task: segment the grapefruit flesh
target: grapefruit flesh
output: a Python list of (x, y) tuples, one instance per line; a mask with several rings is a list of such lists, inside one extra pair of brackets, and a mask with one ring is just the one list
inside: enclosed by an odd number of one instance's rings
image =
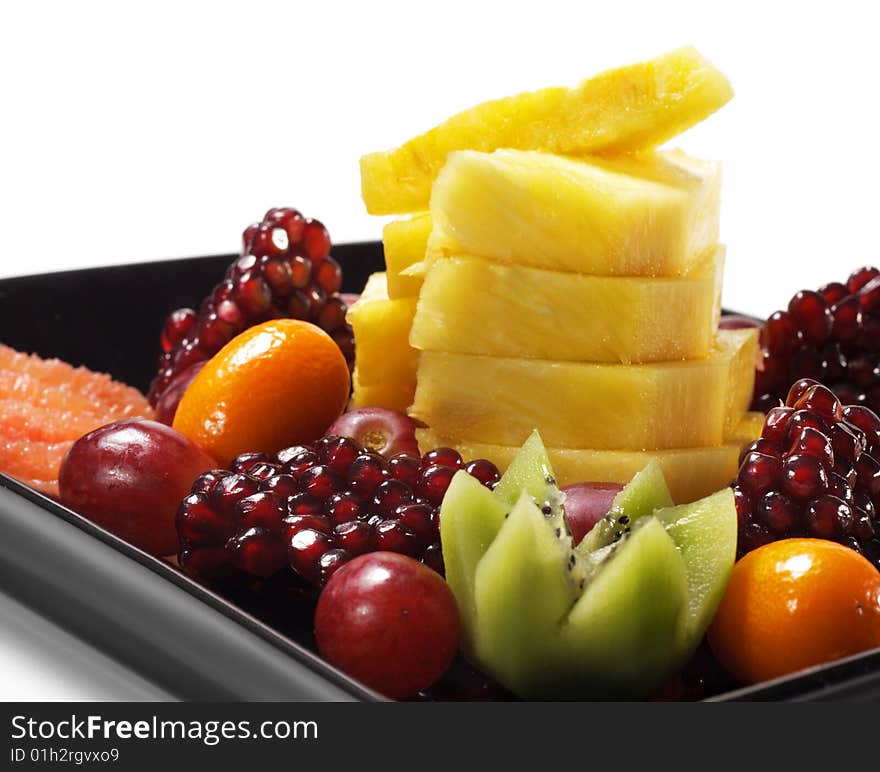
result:
[(52, 497), (58, 497), (58, 474), (63, 457), (74, 441), (84, 434), (107, 423), (129, 417), (153, 418), (153, 412), (145, 398), (138, 390), (113, 380), (109, 375), (93, 372), (84, 367), (76, 367), (57, 359), (44, 359), (32, 354), (24, 354), (0, 343), (0, 471)]

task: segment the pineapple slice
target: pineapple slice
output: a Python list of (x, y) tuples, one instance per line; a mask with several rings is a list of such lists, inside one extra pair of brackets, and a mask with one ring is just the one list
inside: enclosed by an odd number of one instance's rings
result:
[(415, 379), (399, 381), (388, 380), (370, 385), (361, 385), (357, 366), (352, 375), (353, 391), (348, 409), (354, 409), (364, 407), (381, 407), (405, 413), (412, 403), (415, 390)]
[(742, 447), (749, 445), (761, 436), (766, 415), (762, 412), (756, 411), (748, 411), (743, 417), (738, 424), (734, 427), (733, 432), (728, 436), (728, 441), (737, 443)]
[(651, 60), (604, 72), (572, 88), (551, 88), (487, 102), (462, 112), (394, 150), (366, 155), (361, 159), (362, 197), (370, 214), (388, 214), (420, 211), (427, 208), (432, 184), (450, 152), (465, 149), (491, 151), (503, 147), (571, 155), (589, 153), (627, 153), (660, 145), (720, 109), (733, 96), (730, 84), (718, 70), (691, 47), (680, 48)]
[(720, 164), (689, 159), (690, 169), (673, 155), (656, 155), (643, 164), (629, 159), (619, 162), (573, 159), (533, 151), (499, 150), (490, 154), (467, 151), (452, 153), (436, 181), (431, 198), (432, 229), (426, 257), (427, 264), (443, 256), (464, 254), (539, 268), (607, 276), (679, 276), (687, 273), (718, 241), (720, 210)]
[(389, 298), (394, 299), (418, 296), (423, 280), (420, 276), (404, 275), (404, 271), (414, 264), (421, 262), (425, 257), (427, 242), (432, 226), (431, 214), (424, 212), (407, 219), (389, 222), (383, 229), (383, 242), (387, 279), (387, 293)]
[(396, 395), (406, 394), (414, 388), (419, 353), (409, 345), (408, 340), (416, 305), (416, 298), (388, 299), (386, 276), (383, 272), (370, 275), (360, 299), (348, 309), (347, 320), (353, 329), (357, 354), (357, 379), (354, 396), (355, 401), (361, 403), (369, 397), (359, 394), (359, 387), (376, 387), (393, 388)]
[[(635, 451), (547, 448), (556, 479), (560, 487), (585, 481), (626, 483), (652, 460), (656, 459), (660, 465), (674, 501), (678, 504), (689, 503), (708, 495), (728, 485), (731, 479), (736, 476), (742, 444), (738, 441), (729, 441), (719, 446), (651, 451)], [(483, 458), (490, 460), (502, 471), (507, 468), (519, 448), (457, 439), (438, 434), (431, 429), (417, 429), (416, 434), (422, 453), (437, 447), (453, 447), (467, 460)]]
[(506, 357), (522, 357), (571, 361), (639, 363), (704, 358), (709, 353), (719, 321), (724, 249), (719, 246), (690, 276), (679, 278), (601, 277), (498, 264), (479, 258), (453, 257), (436, 262), (428, 273), (420, 294), (409, 343), (417, 349)]
[(721, 330), (707, 359), (634, 365), (579, 363), (530, 359), (501, 358), (423, 351), (419, 360), (416, 393), (409, 415), (443, 435), (498, 445), (520, 446), (536, 427), (549, 446), (561, 448), (638, 449), (688, 448), (723, 444), (727, 425), (736, 425), (747, 409), (747, 401), (740, 402), (740, 393), (752, 388), (757, 329)]

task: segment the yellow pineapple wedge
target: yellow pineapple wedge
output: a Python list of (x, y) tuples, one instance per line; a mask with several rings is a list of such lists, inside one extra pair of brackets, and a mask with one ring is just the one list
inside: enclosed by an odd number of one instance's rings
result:
[(424, 212), (407, 219), (403, 219), (390, 222), (383, 228), (383, 244), (387, 278), (387, 293), (389, 298), (394, 299), (418, 296), (423, 280), (420, 276), (410, 276), (403, 273), (411, 266), (422, 261), (425, 257), (427, 243), (432, 227), (432, 220), (429, 213)]
[(417, 349), (493, 356), (626, 364), (703, 358), (709, 353), (719, 321), (724, 249), (719, 246), (686, 278), (603, 277), (558, 272), (513, 265), (503, 265), (479, 258), (452, 257), (435, 262), (428, 273), (420, 294), (409, 343)]
[(500, 445), (521, 446), (532, 430), (538, 428), (548, 446), (562, 448), (627, 449), (649, 450), (722, 445), (728, 426), (735, 426), (746, 411), (754, 375), (753, 367), (758, 330), (719, 330), (713, 347), (706, 359), (633, 365), (580, 363), (533, 359), (492, 357), (424, 351), (419, 358), (416, 394), (409, 414), (442, 435)]
[(712, 114), (733, 97), (731, 86), (723, 74), (691, 47), (679, 48), (651, 60), (603, 72), (572, 88), (555, 87), (490, 101), (464, 111), (393, 150), (365, 155), (361, 160), (362, 197), (370, 214), (416, 213), (427, 208), (432, 184), (451, 151), (470, 149), (489, 152), (502, 147), (570, 155), (590, 153), (622, 154), (659, 146)]
[[(659, 461), (674, 501), (681, 504), (692, 502), (726, 486), (737, 472), (742, 443), (732, 441), (718, 446), (647, 451), (571, 449), (547, 447), (558, 485), (565, 486), (580, 482), (611, 482), (624, 484), (653, 459)], [(417, 429), (416, 434), (422, 452), (438, 447), (453, 447), (467, 460), (485, 458), (491, 461), (503, 472), (516, 454), (518, 447), (497, 445), (457, 439), (439, 434), (430, 429)]]
[(568, 158), (532, 151), (500, 150), (490, 153), (463, 151), (452, 153), (436, 181), (430, 203), (433, 227), (428, 243), (426, 266), (443, 256), (466, 255), (486, 257), (501, 262), (555, 270), (606, 276), (680, 276), (691, 270), (718, 242), (720, 211), (720, 164), (669, 154), (653, 156), (650, 163), (598, 161)]
[[(353, 399), (358, 405), (373, 404), (388, 406), (393, 402), (397, 409), (406, 408), (410, 404), (415, 385), (418, 352), (409, 346), (408, 340), (416, 305), (416, 298), (388, 299), (385, 272), (370, 275), (360, 299), (348, 309), (347, 318), (353, 329), (357, 354)], [(381, 404), (378, 399), (389, 404)]]
[(743, 447), (752, 443), (761, 436), (766, 416), (765, 413), (757, 411), (749, 411), (743, 417), (728, 437), (728, 441), (736, 443)]
[(358, 369), (355, 368), (352, 379), (353, 387), (353, 392), (348, 408), (353, 409), (365, 407), (381, 407), (405, 413), (412, 403), (415, 390), (415, 379), (394, 381), (390, 380), (370, 385), (364, 385), (360, 383)]

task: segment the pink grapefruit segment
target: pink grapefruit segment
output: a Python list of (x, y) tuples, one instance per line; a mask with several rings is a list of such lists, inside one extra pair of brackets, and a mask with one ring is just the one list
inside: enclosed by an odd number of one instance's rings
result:
[(113, 380), (109, 375), (74, 366), (57, 359), (46, 359), (16, 351), (0, 343), (0, 471), (46, 494), (57, 497), (60, 464), (68, 448), (81, 436), (107, 423), (129, 417), (153, 418), (153, 412), (143, 395), (138, 390)]

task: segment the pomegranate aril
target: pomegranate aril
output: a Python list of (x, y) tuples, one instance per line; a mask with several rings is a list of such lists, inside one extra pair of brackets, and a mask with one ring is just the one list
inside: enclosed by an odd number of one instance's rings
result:
[(851, 274), (847, 281), (847, 288), (850, 293), (856, 293), (864, 286), (874, 278), (880, 274), (880, 270), (874, 267), (870, 267), (866, 266), (858, 269)]
[(858, 293), (858, 298), (863, 312), (867, 312), (872, 313), (880, 310), (880, 277), (875, 277), (860, 289)]
[(281, 468), (283, 472), (289, 474), (298, 481), (303, 472), (311, 468), (319, 462), (317, 454), (310, 450), (294, 455), (282, 464)]
[(288, 498), (287, 508), (290, 515), (295, 516), (319, 516), (323, 514), (324, 510), (323, 502), (317, 498), (307, 493), (298, 493)]
[(380, 483), (390, 478), (390, 473), (386, 462), (376, 455), (364, 453), (356, 457), (349, 468), (348, 477), (348, 483), (351, 490), (364, 498), (372, 498)]
[(320, 449), (320, 455), (326, 464), (342, 474), (346, 473), (351, 464), (360, 453), (360, 448), (358, 444), (349, 438), (343, 437), (336, 437), (333, 442), (325, 446)]
[(320, 558), (327, 552), (333, 548), (333, 542), (327, 534), (311, 528), (306, 528), (293, 533), (288, 542), (287, 556), (293, 569), (309, 582), (316, 584), (320, 582)]
[(852, 520), (852, 511), (848, 503), (833, 495), (826, 495), (809, 502), (804, 512), (804, 526), (807, 533), (811, 536), (827, 539), (835, 539), (843, 537), (848, 531)]
[(830, 439), (835, 458), (842, 458), (852, 462), (856, 462), (865, 448), (864, 432), (840, 420), (831, 426), (828, 435)]
[(776, 490), (772, 490), (765, 493), (758, 499), (755, 510), (757, 518), (772, 532), (779, 535), (787, 534), (798, 525), (800, 512), (803, 506)]
[(844, 284), (837, 282), (831, 282), (821, 287), (818, 291), (826, 300), (831, 307), (837, 304), (852, 293)]
[(463, 465), (461, 456), (456, 450), (446, 447), (442, 447), (431, 450), (422, 456), (422, 465), (436, 465), (459, 469)]
[(224, 517), (208, 504), (207, 497), (200, 493), (193, 493), (182, 500), (176, 515), (176, 528), (180, 537), (187, 540), (207, 543), (211, 542), (221, 544), (233, 533), (235, 529), (231, 518)]
[(408, 485), (411, 489), (415, 487), (419, 479), (421, 470), (421, 462), (418, 458), (405, 453), (401, 453), (391, 457), (389, 461), (389, 470), (393, 479), (398, 480)]
[[(290, 446), (281, 450), (275, 454), (275, 460), (280, 464), (285, 465), (297, 459), (305, 454), (314, 454), (312, 447), (304, 445)], [(317, 459), (317, 455), (314, 455), (315, 459)]]
[(872, 446), (880, 443), (880, 418), (872, 411), (868, 408), (860, 405), (849, 405), (843, 408), (842, 416), (844, 421), (860, 429), (865, 434), (867, 445)]
[(753, 506), (751, 497), (738, 485), (734, 485), (734, 500), (738, 524), (741, 529), (748, 524), (752, 511)]
[(842, 419), (843, 406), (831, 390), (820, 384), (816, 384), (803, 393), (794, 405), (796, 410), (810, 410), (829, 422), (838, 421)]
[(338, 525), (359, 519), (365, 512), (362, 500), (356, 495), (348, 490), (333, 494), (326, 502), (324, 508), (327, 516), (334, 525)]
[(164, 352), (170, 352), (173, 348), (193, 327), (198, 319), (196, 312), (190, 308), (183, 308), (172, 312), (168, 317), (163, 328), (161, 339), (161, 347)]
[(876, 517), (876, 509), (874, 504), (868, 493), (864, 489), (858, 488), (854, 491), (853, 509), (861, 515), (863, 514), (873, 521)]
[(785, 440), (785, 434), (788, 422), (795, 411), (792, 407), (786, 406), (784, 407), (776, 407), (770, 410), (767, 414), (762, 432), (762, 438), (775, 445), (778, 446)]
[(808, 290), (804, 290), (796, 293), (789, 303), (788, 312), (791, 321), (799, 331), (803, 341), (817, 345), (823, 343), (831, 333), (833, 319), (828, 302), (820, 293)]
[(797, 329), (789, 314), (785, 312), (777, 311), (768, 318), (763, 329), (761, 338), (764, 346), (769, 353), (775, 356), (783, 356), (788, 354), (797, 342)]
[(331, 246), (330, 236), (323, 224), (317, 220), (311, 219), (305, 222), (302, 238), (302, 242), (305, 254), (314, 264), (318, 263), (325, 259), (329, 254)]
[(385, 516), (389, 517), (400, 507), (413, 501), (414, 497), (411, 488), (401, 481), (391, 479), (382, 481), (376, 488), (372, 501), (373, 507), (376, 512)]
[(321, 586), (325, 586), (333, 574), (353, 557), (346, 550), (337, 548), (327, 551), (320, 557), (318, 562), (319, 574), (319, 582)]
[(445, 466), (432, 465), (423, 470), (415, 491), (417, 496), (426, 499), (436, 506), (440, 506), (453, 477), (458, 469)]
[(274, 493), (260, 492), (239, 500), (236, 506), (236, 524), (238, 528), (249, 528), (254, 527), (272, 530), (276, 530), (280, 527), (282, 519), (287, 513), (284, 501)]
[(301, 290), (295, 290), (287, 300), (286, 309), (288, 316), (294, 319), (305, 320), (309, 318), (311, 314), (311, 303), (309, 297)]
[(261, 318), (268, 310), (272, 302), (272, 292), (268, 285), (258, 276), (249, 273), (243, 275), (238, 281), (233, 291), (233, 300), (243, 313), (250, 317)]
[(263, 271), (266, 281), (272, 293), (273, 297), (285, 297), (291, 292), (294, 287), (293, 282), (293, 272), (291, 268), (290, 263), (282, 258), (271, 258), (265, 265)]
[(814, 498), (826, 492), (827, 488), (827, 471), (821, 462), (812, 456), (804, 455), (791, 455), (783, 461), (780, 477), (782, 490), (789, 495), (798, 500), (805, 500)]
[(308, 259), (300, 255), (294, 255), (287, 261), (291, 272), (291, 287), (298, 289), (303, 289), (308, 285), (312, 277), (312, 264)]
[(209, 496), (210, 503), (223, 515), (230, 518), (234, 516), (236, 503), (241, 499), (259, 492), (259, 482), (243, 474), (235, 473), (224, 477), (217, 481), (211, 489)]
[(435, 540), (437, 535), (434, 520), (434, 514), (435, 510), (431, 507), (421, 504), (412, 503), (400, 506), (394, 514), (396, 518), (410, 529), (423, 543), (428, 544)]
[(819, 461), (828, 469), (833, 468), (834, 464), (834, 454), (831, 441), (827, 434), (821, 432), (811, 427), (805, 427), (800, 432), (792, 438), (792, 442), (788, 450), (788, 455), (799, 454), (811, 456)]
[(362, 521), (350, 521), (336, 526), (334, 533), (336, 543), (353, 556), (363, 554), (372, 550), (374, 529), (367, 523)]
[(301, 291), (308, 300), (309, 306), (309, 319), (312, 321), (317, 321), (324, 306), (327, 299), (326, 295), (321, 288), (314, 285), (310, 285)]
[(193, 493), (200, 493), (208, 495), (218, 481), (233, 474), (228, 470), (212, 470), (201, 475), (193, 484), (191, 491)]
[(230, 470), (237, 473), (248, 474), (253, 466), (263, 463), (268, 463), (271, 458), (269, 454), (262, 452), (250, 452), (241, 454), (233, 459), (229, 466)]
[(233, 337), (251, 325), (270, 319), (285, 316), (315, 322), (334, 337), (350, 365), (353, 365), (353, 335), (345, 320), (347, 305), (339, 293), (342, 283), (342, 273), (339, 265), (329, 256), (330, 240), (326, 230), (318, 221), (306, 221), (298, 211), (287, 208), (277, 208), (269, 211), (262, 222), (248, 227), (243, 234), (243, 254), (229, 265), (223, 278), (199, 305), (198, 310), (180, 309), (169, 314), (160, 337), (160, 348), (163, 354), (148, 394), (150, 403), (155, 406), (173, 378), (188, 366), (207, 360)]
[(301, 473), (298, 479), (301, 491), (322, 501), (326, 500), (333, 494), (341, 489), (344, 483), (343, 477), (332, 467), (325, 465), (319, 465), (308, 468)]
[(298, 494), (299, 488), (298, 484), (295, 478), (288, 474), (277, 474), (263, 481), (261, 485), (261, 490), (275, 494), (285, 501)]
[(782, 445), (790, 445), (794, 438), (799, 436), (805, 428), (811, 428), (823, 434), (827, 434), (829, 430), (826, 422), (818, 414), (808, 410), (796, 410), (790, 417), (787, 422), (785, 429), (785, 436)]
[(857, 540), (857, 546), (860, 547), (866, 542), (873, 540), (877, 532), (876, 527), (868, 515), (863, 514), (856, 518), (853, 522), (850, 529), (851, 533)]
[(752, 497), (757, 497), (775, 487), (779, 482), (781, 467), (778, 457), (765, 455), (757, 452), (752, 452), (747, 455), (740, 468), (737, 479), (739, 486)]
[(331, 257), (327, 257), (315, 267), (314, 278), (316, 282), (327, 295), (332, 295), (340, 290), (342, 279), (342, 270), (338, 263)]
[(745, 459), (749, 454), (754, 452), (769, 456), (776, 457), (780, 457), (780, 447), (764, 438), (759, 438), (744, 448), (740, 455), (738, 464), (741, 466)]
[(834, 471), (828, 474), (828, 493), (840, 499), (849, 504), (853, 503), (853, 495), (852, 488), (847, 480), (842, 476)]
[(478, 459), (468, 463), (465, 467), (465, 471), (484, 485), (488, 487), (494, 486), (500, 479), (501, 475), (497, 467), (491, 462), (485, 459)]
[(857, 480), (859, 488), (866, 492), (873, 499), (880, 499), (880, 465), (875, 458), (867, 453), (863, 453), (855, 463), (855, 467), (857, 474)]
[(247, 593), (282, 587), (298, 593), (317, 591), (333, 570), (350, 557), (378, 550), (398, 552), (416, 558), (443, 573), (439, 526), (439, 506), (449, 482), (462, 466), (490, 487), (497, 480), (498, 470), (487, 461), (463, 462), (454, 450), (426, 454), (427, 460), (443, 460), (456, 466), (428, 463), (406, 452), (388, 459), (354, 439), (329, 434), (311, 445), (290, 446), (272, 455), (260, 452), (240, 454), (231, 463), (231, 469), (206, 471), (192, 486), (193, 492), (179, 504), (177, 519), (181, 567), (205, 577), (239, 584)]
[(227, 550), (230, 554), (232, 564), (244, 572), (261, 577), (269, 577), (284, 567), (286, 560), (286, 555), (282, 544), (275, 539), (269, 530), (262, 528), (251, 528), (230, 540), (227, 546)]
[(332, 533), (333, 527), (328, 518), (320, 515), (302, 514), (296, 515), (288, 515), (282, 519), (281, 527), (288, 541), (298, 531), (309, 529), (322, 533), (328, 536)]
[(857, 483), (858, 477), (854, 464), (843, 458), (836, 459), (834, 467), (832, 471), (842, 477), (850, 487), (854, 487)]
[(440, 543), (435, 542), (426, 549), (422, 557), (422, 562), (427, 566), (445, 578), (445, 564), (443, 558), (442, 549)]
[(384, 519), (377, 523), (374, 529), (373, 540), (373, 546), (378, 551), (390, 551), (414, 557), (418, 556), (420, 549), (419, 539), (411, 529), (399, 520)]
[(346, 323), (347, 306), (344, 301), (337, 297), (330, 297), (324, 304), (316, 318), (317, 324), (323, 329), (329, 333), (333, 332), (344, 327)]
[(863, 314), (860, 301), (856, 296), (850, 296), (837, 303), (832, 310), (833, 321), (832, 330), (832, 338), (843, 343), (848, 343), (857, 340), (863, 329)]
[(808, 378), (821, 381), (827, 376), (827, 362), (819, 349), (812, 345), (804, 345), (793, 352), (790, 357), (789, 364), (789, 378), (793, 380), (799, 378)]
[(775, 540), (774, 536), (770, 532), (766, 527), (755, 521), (749, 523), (746, 527), (740, 530), (738, 537), (738, 544), (737, 548), (739, 556), (758, 548)]

